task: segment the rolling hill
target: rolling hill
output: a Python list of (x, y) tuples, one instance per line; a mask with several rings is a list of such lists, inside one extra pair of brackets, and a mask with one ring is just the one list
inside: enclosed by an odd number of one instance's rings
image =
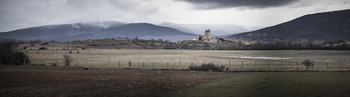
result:
[[(51, 25), (35, 27), (28, 28), (22, 29), (6, 32), (0, 33), (0, 39), (15, 39), (34, 40), (39, 39), (45, 41), (55, 40), (56, 41), (84, 40), (91, 39), (99, 39), (117, 37), (126, 38), (124, 37), (133, 38), (138, 37), (141, 39), (161, 39), (165, 40), (176, 41), (188, 39), (192, 39), (194, 35), (177, 30), (172, 28), (160, 26), (155, 25), (147, 23), (133, 23), (111, 22), (92, 22), (88, 23), (77, 23), (71, 24)], [(169, 36), (177, 36), (170, 39), (169, 40)]]
[(314, 40), (323, 41), (335, 41), (340, 39), (345, 40), (350, 40), (350, 9), (346, 10), (320, 13), (306, 15), (287, 22), (277, 25), (261, 29), (255, 31), (238, 34), (229, 36), (228, 38), (231, 39), (237, 39), (251, 41), (262, 41), (267, 42), (272, 41), (276, 39), (283, 40), (291, 40), (293, 41), (302, 40), (316, 41)]

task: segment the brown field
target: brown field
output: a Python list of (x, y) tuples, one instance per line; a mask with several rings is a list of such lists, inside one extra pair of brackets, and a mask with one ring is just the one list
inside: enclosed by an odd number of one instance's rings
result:
[(349, 97), (350, 93), (349, 72), (206, 72), (190, 71), (168, 70), (152, 70), (130, 69), (93, 68), (84, 71), (82, 67), (61, 67), (39, 66), (16, 66), (0, 65), (0, 95), (3, 97), (20, 97), (24, 96), (33, 97), (55, 97), (59, 96), (70, 97), (94, 97), (98, 96), (127, 97), (209, 97)]
[(222, 72), (204, 72), (182, 71), (156, 70), (142, 70), (120, 69), (111, 69), (97, 68), (86, 70), (80, 67), (59, 67), (37, 66), (8, 66), (0, 65), (0, 95), (3, 97), (20, 97), (24, 96), (35, 97), (52, 97), (63, 96), (93, 97), (100, 96), (107, 97), (105, 96), (120, 97), (130, 96), (137, 97), (154, 97), (171, 95), (181, 89), (190, 88), (201, 83), (210, 82), (214, 80), (228, 77), (230, 74)]
[[(237, 72), (210, 72), (188, 71), (184, 70), (191, 64), (198, 65), (211, 62), (217, 65), (229, 67), (229, 71), (306, 71), (305, 67), (301, 62), (306, 59), (312, 59), (315, 65), (310, 71), (350, 71), (350, 51), (307, 50), (270, 50), (266, 51), (256, 50), (232, 50), (228, 51), (220, 50), (173, 50), (155, 49), (151, 50), (147, 49), (101, 49), (79, 50), (72, 50), (71, 55), (68, 50), (52, 50), (29, 50), (25, 53), (28, 54), (33, 65), (43, 64), (47, 66), (33, 66), (29, 65), (21, 66), (0, 66), (0, 95), (5, 97), (22, 96), (94, 96), (139, 96), (143, 97), (172, 96), (209, 96), (230, 97), (234, 96), (249, 97), (257, 96), (280, 97), (289, 96), (292, 92), (294, 96), (340, 96), (347, 97), (349, 94), (348, 84), (349, 86), (348, 72)], [(73, 60), (71, 66), (64, 66), (63, 54), (71, 56)], [(127, 64), (130, 60), (131, 66)], [(58, 66), (51, 66), (54, 64)], [(83, 69), (88, 68), (88, 70)]]
[[(350, 71), (350, 51), (313, 50), (177, 50), (155, 49), (93, 49), (89, 50), (81, 50), (77, 53), (78, 50), (72, 50), (72, 54), (69, 54), (69, 50), (28, 50), (27, 52), (33, 64), (43, 64), (49, 66), (55, 64), (62, 67), (64, 64), (63, 55), (69, 55), (73, 58), (72, 66), (78, 66), (94, 68), (127, 68), (150, 69), (187, 69), (190, 64), (199, 65), (211, 62), (217, 65), (228, 67), (230, 71), (289, 71), (306, 70), (305, 66), (301, 65), (303, 60), (308, 59), (312, 59), (315, 65), (311, 70), (316, 71)], [(130, 60), (131, 62), (131, 66), (127, 65)]]
[(172, 97), (349, 97), (350, 95), (350, 72), (242, 72), (240, 73), (234, 73), (230, 78), (219, 80), (213, 82), (200, 84), (192, 88), (181, 90), (171, 96)]

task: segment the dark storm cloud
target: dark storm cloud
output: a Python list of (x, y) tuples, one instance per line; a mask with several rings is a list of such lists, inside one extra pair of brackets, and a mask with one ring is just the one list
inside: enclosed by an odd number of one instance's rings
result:
[(301, 0), (179, 0), (182, 1), (188, 2), (194, 5), (198, 9), (206, 9), (204, 10), (211, 9), (230, 8), (250, 8), (248, 9), (264, 8), (275, 7), (288, 5), (299, 1)]

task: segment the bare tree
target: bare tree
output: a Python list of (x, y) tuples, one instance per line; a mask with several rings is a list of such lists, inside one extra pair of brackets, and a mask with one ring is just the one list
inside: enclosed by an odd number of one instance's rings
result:
[(64, 55), (63, 58), (64, 56), (65, 66), (70, 66), (72, 61), (72, 58), (68, 55)]

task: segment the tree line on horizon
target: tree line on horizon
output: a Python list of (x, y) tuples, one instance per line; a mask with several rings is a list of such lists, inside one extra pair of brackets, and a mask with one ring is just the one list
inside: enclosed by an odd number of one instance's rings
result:
[[(137, 45), (141, 47), (140, 49), (181, 49), (204, 50), (350, 50), (350, 46), (347, 41), (341, 39), (333, 41), (324, 41), (323, 43), (303, 42), (280, 41), (266, 42), (257, 42), (249, 44), (245, 44), (244, 41), (224, 41), (217, 43), (209, 43), (201, 41), (195, 40), (187, 40), (175, 42), (171, 42), (167, 40), (157, 39), (159, 40), (152, 39), (148, 40), (144, 39), (139, 39), (140, 38), (136, 37), (133, 39), (125, 38), (121, 38), (121, 40), (112, 39), (112, 38), (109, 40), (122, 41), (124, 42), (117, 44), (92, 44), (88, 46), (115, 46), (115, 48), (120, 49), (118, 46), (123, 45)], [(13, 41), (17, 44), (32, 44), (39, 43), (44, 44), (53, 43), (57, 43), (57, 41), (48, 41), (44, 42), (38, 39), (36, 40), (27, 41), (25, 40), (6, 40), (9, 41)]]

